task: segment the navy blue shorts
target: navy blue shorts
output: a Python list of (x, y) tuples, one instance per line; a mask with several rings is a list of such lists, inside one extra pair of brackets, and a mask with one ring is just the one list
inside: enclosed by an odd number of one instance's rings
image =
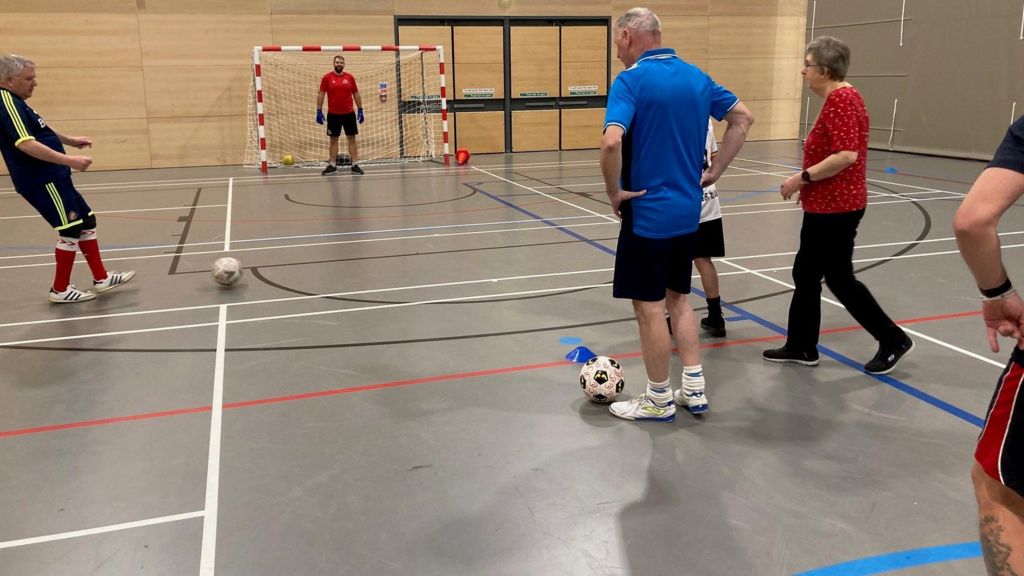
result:
[(81, 195), (75, 188), (69, 175), (24, 193), (20, 190), (21, 194), (54, 229), (59, 231), (82, 223), (84, 218), (92, 214), (92, 210)]
[(690, 294), (693, 255), (697, 232), (664, 239), (653, 239), (637, 236), (632, 233), (632, 226), (626, 220), (621, 228), (618, 240), (613, 283), (613, 297), (652, 302), (663, 300), (666, 296), (666, 289), (681, 294)]

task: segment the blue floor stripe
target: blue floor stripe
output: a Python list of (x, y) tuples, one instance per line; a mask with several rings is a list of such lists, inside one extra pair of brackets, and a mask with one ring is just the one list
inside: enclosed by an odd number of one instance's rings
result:
[[(983, 419), (912, 386), (887, 375), (868, 375), (882, 382), (929, 404), (979, 428), (985, 423)], [(532, 212), (485, 191), (479, 185), (465, 184), (475, 191), (521, 213), (537, 220), (613, 256), (617, 253), (612, 249), (542, 217)], [(743, 318), (748, 319), (781, 335), (787, 335), (786, 329), (768, 320), (755, 315), (743, 309), (723, 301), (721, 306)], [(863, 365), (829, 348), (819, 345), (818, 350), (823, 354), (863, 373)], [(701, 291), (693, 287), (692, 292), (702, 298), (707, 296)]]
[(909, 550), (865, 558), (799, 573), (794, 576), (867, 576), (886, 573), (926, 565), (982, 557), (980, 542), (968, 542), (962, 543)]

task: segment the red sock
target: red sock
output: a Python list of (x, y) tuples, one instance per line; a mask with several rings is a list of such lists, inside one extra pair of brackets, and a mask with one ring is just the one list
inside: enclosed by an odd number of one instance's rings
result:
[(95, 229), (82, 231), (78, 245), (88, 264), (92, 273), (94, 280), (103, 280), (107, 278), (107, 272), (102, 261), (96, 235)]
[(68, 287), (77, 250), (77, 243), (72, 240), (59, 238), (55, 250), (56, 270), (52, 287), (55, 292), (64, 292)]

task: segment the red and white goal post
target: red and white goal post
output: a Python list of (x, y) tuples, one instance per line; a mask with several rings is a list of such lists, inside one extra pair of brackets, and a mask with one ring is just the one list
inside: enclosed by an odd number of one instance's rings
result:
[[(388, 163), (442, 159), (445, 165), (449, 164), (449, 135), (443, 46), (409, 46), (387, 45), (373, 46), (338, 45), (334, 46), (258, 46), (253, 49), (253, 73), (249, 101), (249, 134), (244, 165), (259, 167), (265, 174), (268, 168), (289, 164), (308, 167), (324, 166), (329, 154), (326, 126), (316, 124), (316, 104), (321, 78), (333, 69), (333, 57), (340, 54), (346, 59), (345, 71), (355, 76), (365, 114), (365, 123), (358, 125), (357, 149), (359, 163)], [(342, 138), (339, 147), (340, 155), (347, 154), (346, 140)]]

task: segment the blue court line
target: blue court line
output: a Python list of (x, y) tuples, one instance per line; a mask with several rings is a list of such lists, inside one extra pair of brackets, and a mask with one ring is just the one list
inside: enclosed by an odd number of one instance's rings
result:
[[(887, 375), (870, 375), (863, 371), (863, 365), (844, 355), (820, 345), (817, 349), (823, 354), (871, 377), (912, 396), (979, 428), (983, 428), (984, 420), (958, 407)], [(532, 212), (487, 192), (480, 187), (472, 184), (465, 184), (477, 192), (560, 231), (592, 246), (612, 256), (616, 254), (614, 250), (564, 227), (558, 225)], [(778, 325), (738, 307), (723, 301), (722, 307), (740, 316), (751, 320), (783, 336), (788, 334), (787, 330)], [(703, 299), (707, 296), (700, 290), (693, 288), (690, 290)]]
[(779, 189), (772, 189), (770, 190), (761, 190), (748, 192), (735, 196), (731, 196), (728, 198), (724, 198), (719, 192), (719, 199), (721, 204), (726, 204), (750, 198), (768, 193), (778, 193)]
[(966, 542), (962, 543), (908, 550), (860, 559), (798, 573), (793, 576), (867, 576), (902, 570), (929, 564), (947, 562), (982, 557), (980, 542)]

